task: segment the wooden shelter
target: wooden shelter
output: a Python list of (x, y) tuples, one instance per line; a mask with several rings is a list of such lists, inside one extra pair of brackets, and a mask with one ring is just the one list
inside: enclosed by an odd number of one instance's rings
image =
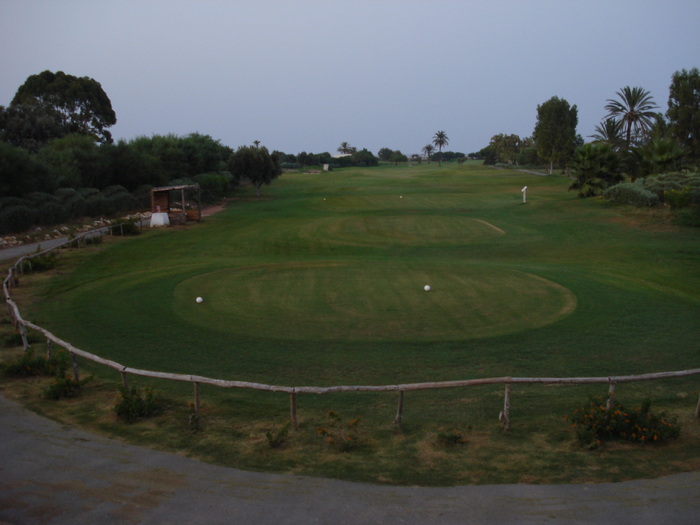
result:
[[(170, 224), (184, 224), (188, 221), (201, 221), (201, 200), (200, 187), (197, 183), (193, 185), (182, 185), (152, 188), (151, 191), (151, 211), (153, 214), (158, 213), (167, 213)], [(186, 191), (190, 197), (196, 196), (194, 203), (186, 199)]]

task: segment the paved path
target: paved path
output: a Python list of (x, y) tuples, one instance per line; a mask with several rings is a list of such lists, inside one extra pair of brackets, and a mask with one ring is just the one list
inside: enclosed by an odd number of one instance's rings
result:
[(0, 524), (231, 524), (453, 524), (588, 523), (696, 525), (700, 512), (700, 473), (683, 474), (660, 479), (597, 485), (500, 485), (435, 488), (379, 486), (297, 476), (254, 473), (201, 463), (187, 458), (128, 445), (62, 425), (39, 416), (0, 396)]
[(44, 241), (40, 243), (29, 244), (6, 248), (0, 249), (0, 261), (8, 260), (13, 261), (25, 255), (36, 252), (39, 247), (43, 250), (51, 248), (67, 242), (69, 238), (59, 238), (57, 239), (52, 239)]

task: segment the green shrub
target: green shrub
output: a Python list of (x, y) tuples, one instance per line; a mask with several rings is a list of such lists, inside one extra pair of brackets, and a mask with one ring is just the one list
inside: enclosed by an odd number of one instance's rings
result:
[(668, 190), (664, 192), (664, 196), (666, 201), (671, 207), (674, 211), (675, 210), (688, 207), (692, 205), (691, 197), (691, 193), (689, 188), (685, 187), (686, 188), (678, 189)]
[(98, 193), (96, 193), (85, 197), (85, 211), (87, 216), (95, 217), (109, 214), (110, 202), (106, 197)]
[(61, 200), (61, 201), (65, 201), (73, 197), (78, 194), (77, 190), (73, 188), (69, 187), (63, 187), (55, 190), (53, 194)]
[(86, 245), (97, 245), (102, 244), (103, 240), (103, 235), (99, 234), (93, 234), (95, 235), (91, 235), (83, 237), (83, 240)]
[(638, 410), (627, 410), (619, 403), (614, 403), (610, 409), (606, 409), (606, 400), (603, 396), (591, 399), (581, 407), (575, 410), (569, 418), (572, 426), (576, 431), (578, 441), (581, 446), (591, 449), (597, 448), (605, 441), (618, 439), (642, 443), (659, 443), (672, 439), (678, 438), (680, 434), (680, 428), (675, 419), (662, 412), (657, 414), (651, 412), (651, 402), (647, 399)]
[(662, 201), (666, 201), (666, 198), (669, 192), (679, 192), (688, 191), (691, 196), (696, 195), (700, 196), (700, 174), (696, 173), (668, 173), (660, 175), (646, 178), (644, 182), (644, 187), (648, 190), (658, 195)]
[(114, 409), (118, 418), (123, 420), (128, 423), (132, 423), (138, 419), (150, 417), (157, 415), (161, 410), (161, 404), (152, 390), (148, 388), (144, 389), (143, 395), (139, 389), (133, 387), (127, 390), (122, 387), (120, 390), (120, 398), (116, 403)]
[(46, 271), (55, 268), (58, 264), (59, 260), (58, 255), (54, 250), (41, 255), (33, 257), (22, 262), (22, 269), (25, 273)]
[(649, 207), (659, 205), (660, 199), (658, 195), (644, 188), (642, 184), (636, 183), (621, 183), (613, 186), (607, 189), (603, 192), (603, 197), (613, 202), (620, 204), (632, 205), (639, 207)]
[(50, 384), (42, 390), (45, 398), (50, 399), (57, 400), (65, 398), (74, 398), (79, 396), (82, 390), (83, 386), (92, 380), (92, 376), (79, 380), (77, 380), (69, 376), (56, 376)]
[(38, 355), (31, 349), (30, 349), (13, 362), (8, 363), (4, 367), (6, 376), (15, 377), (50, 376), (50, 375), (63, 376), (68, 366), (68, 356), (66, 352), (62, 350), (53, 354), (50, 360), (46, 355)]
[(202, 202), (214, 202), (226, 196), (230, 188), (229, 179), (224, 175), (217, 173), (208, 173), (197, 175), (193, 178), (196, 183), (200, 185), (200, 194)]
[(29, 377), (43, 375), (48, 375), (50, 366), (46, 357), (37, 355), (30, 349), (13, 362), (4, 365), (5, 375), (12, 377)]
[(138, 225), (136, 220), (129, 220), (129, 221), (118, 224), (111, 227), (112, 234), (117, 235), (125, 235), (123, 236), (132, 235), (138, 235), (142, 232)]
[(272, 448), (279, 448), (283, 446), (287, 439), (289, 431), (291, 427), (291, 422), (288, 422), (283, 426), (276, 432), (269, 431), (265, 434), (268, 444)]
[[(13, 332), (7, 334), (0, 339), (0, 346), (7, 348), (11, 348), (18, 347), (23, 345), (23, 341), (19, 332), (15, 333)], [(33, 332), (28, 332), (27, 336), (26, 336), (29, 343), (32, 344), (40, 342), (42, 339), (39, 335)]]
[(17, 233), (27, 230), (36, 224), (37, 213), (30, 203), (5, 207), (0, 212), (0, 234)]
[(0, 199), (0, 210), (13, 207), (15, 206), (26, 205), (27, 203), (25, 200), (17, 197), (4, 197)]

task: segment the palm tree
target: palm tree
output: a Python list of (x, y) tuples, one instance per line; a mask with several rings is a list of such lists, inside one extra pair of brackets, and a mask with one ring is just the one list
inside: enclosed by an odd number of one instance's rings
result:
[(352, 153), (353, 148), (350, 146), (348, 142), (341, 142), (340, 146), (337, 149), (337, 151), (343, 154), (347, 154)]
[(429, 163), (430, 163), (430, 159), (432, 154), (433, 153), (435, 148), (432, 144), (427, 144), (427, 145), (423, 147), (422, 151), (427, 158)]
[(604, 120), (598, 125), (595, 126), (595, 134), (590, 136), (595, 142), (608, 144), (615, 150), (619, 150), (625, 140), (622, 137), (622, 122), (611, 117)]
[(441, 165), (441, 160), (442, 158), (441, 153), (443, 146), (448, 145), (449, 139), (444, 131), (439, 131), (434, 134), (433, 140), (433, 144), (438, 147), (440, 155), (439, 156), (439, 165)]
[(253, 143), (255, 148), (258, 148), (261, 142), (262, 141), (256, 140), (254, 140)]
[(576, 178), (569, 188), (569, 191), (576, 190), (579, 197), (590, 197), (602, 194), (605, 189), (622, 181), (623, 177), (620, 172), (619, 165), (619, 157), (608, 143), (587, 143), (578, 148), (575, 153), (572, 165)]
[(620, 121), (621, 125), (625, 132), (625, 147), (629, 149), (633, 129), (636, 135), (646, 133), (652, 126), (655, 115), (654, 109), (658, 108), (649, 92), (640, 87), (631, 88), (628, 85), (616, 93), (620, 100), (608, 99), (608, 104), (604, 107), (608, 112), (607, 118), (613, 118)]

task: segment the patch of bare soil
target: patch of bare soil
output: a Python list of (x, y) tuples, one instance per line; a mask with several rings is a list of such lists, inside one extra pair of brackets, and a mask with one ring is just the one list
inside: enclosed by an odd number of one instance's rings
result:
[(221, 204), (204, 207), (202, 210), (202, 216), (204, 217), (208, 217), (213, 215), (222, 211), (226, 208), (226, 202)]

